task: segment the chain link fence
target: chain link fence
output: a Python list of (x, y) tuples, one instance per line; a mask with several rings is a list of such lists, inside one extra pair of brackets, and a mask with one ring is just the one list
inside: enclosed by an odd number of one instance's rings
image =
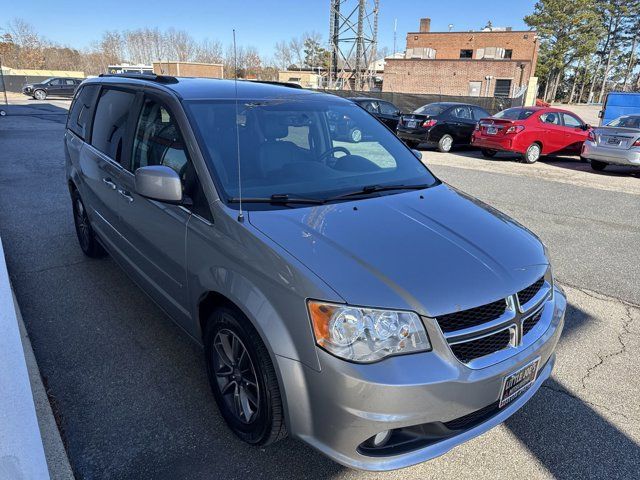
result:
[(395, 105), (403, 112), (411, 112), (420, 107), (427, 104), (437, 102), (456, 102), (470, 104), (480, 106), (492, 114), (496, 113), (507, 108), (522, 105), (522, 97), (515, 98), (495, 97), (485, 97), (457, 96), (434, 94), (415, 94), (391, 92), (359, 92), (348, 90), (322, 90), (326, 93), (334, 94), (343, 97), (364, 97), (375, 98), (391, 102)]

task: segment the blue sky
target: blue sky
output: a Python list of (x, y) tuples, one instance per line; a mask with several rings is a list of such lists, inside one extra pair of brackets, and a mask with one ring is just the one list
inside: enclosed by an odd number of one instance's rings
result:
[[(262, 54), (271, 55), (275, 41), (288, 39), (308, 31), (317, 31), (327, 40), (329, 24), (329, 0), (211, 0), (207, 1), (187, 0), (106, 0), (99, 2), (83, 0), (7, 0), (2, 9), (5, 20), (20, 17), (28, 21), (44, 36), (52, 41), (77, 48), (87, 47), (106, 30), (113, 29), (123, 30), (143, 27), (174, 28), (185, 30), (198, 40), (205, 38), (217, 39), (226, 44), (231, 42), (232, 28), (236, 27), (239, 44), (256, 46)], [(404, 48), (406, 31), (417, 31), (420, 17), (431, 17), (433, 31), (446, 31), (449, 23), (454, 24), (454, 30), (480, 29), (490, 19), (494, 26), (511, 26), (515, 29), (527, 29), (521, 18), (533, 10), (534, 0), (455, 0), (447, 1), (425, 0), (380, 0), (379, 29), (379, 45), (393, 48), (393, 20), (397, 18), (398, 51)]]

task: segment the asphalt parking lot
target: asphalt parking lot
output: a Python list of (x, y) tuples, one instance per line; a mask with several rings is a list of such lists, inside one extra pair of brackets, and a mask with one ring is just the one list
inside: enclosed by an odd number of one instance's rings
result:
[(217, 411), (207, 383), (201, 351), (173, 325), (110, 259), (88, 260), (77, 246), (63, 168), (64, 102), (31, 103), (11, 108), (0, 122), (0, 229), (13, 285), (45, 384), (58, 420), (75, 475), (80, 479), (125, 478), (209, 479), (218, 478), (384, 478), (638, 478), (640, 470), (640, 302), (640, 179), (638, 173), (621, 167), (596, 174), (574, 159), (556, 159), (534, 165), (515, 163), (503, 158), (488, 162), (472, 151), (443, 154), (425, 151), (424, 160), (440, 178), (507, 213), (541, 236), (552, 252), (556, 276), (565, 287), (570, 303), (554, 375), (528, 404), (505, 424), (433, 461), (404, 470), (382, 474), (361, 473), (337, 465), (305, 445), (290, 439), (264, 449), (252, 449), (235, 438), (226, 428)]

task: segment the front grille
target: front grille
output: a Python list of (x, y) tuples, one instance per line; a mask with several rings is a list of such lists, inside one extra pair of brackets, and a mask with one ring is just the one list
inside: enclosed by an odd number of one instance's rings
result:
[(536, 282), (522, 290), (518, 292), (518, 300), (521, 306), (526, 304), (528, 302), (539, 292), (542, 287), (544, 283), (544, 277), (542, 277), (536, 281)]
[(488, 406), (459, 418), (443, 423), (449, 430), (465, 430), (473, 427), (483, 422), (496, 414), (499, 409), (499, 401), (496, 401)]
[(522, 328), (522, 334), (523, 336), (533, 329), (540, 319), (542, 315), (542, 309), (541, 309), (533, 315), (523, 321)]
[(494, 334), (465, 342), (451, 345), (451, 349), (458, 359), (464, 363), (467, 363), (475, 359), (491, 354), (509, 347), (511, 338), (511, 334), (509, 329), (505, 329)]
[(507, 305), (505, 299), (503, 299), (484, 305), (466, 310), (440, 316), (437, 320), (440, 327), (444, 333), (480, 325), (496, 319), (504, 313)]

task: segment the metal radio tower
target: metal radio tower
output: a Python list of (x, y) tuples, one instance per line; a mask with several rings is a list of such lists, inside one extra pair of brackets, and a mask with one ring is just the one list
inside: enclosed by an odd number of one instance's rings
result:
[(330, 0), (330, 21), (329, 44), (331, 55), (331, 68), (329, 74), (329, 87), (356, 90), (371, 89), (374, 82), (375, 69), (374, 64), (376, 57), (379, 0)]

